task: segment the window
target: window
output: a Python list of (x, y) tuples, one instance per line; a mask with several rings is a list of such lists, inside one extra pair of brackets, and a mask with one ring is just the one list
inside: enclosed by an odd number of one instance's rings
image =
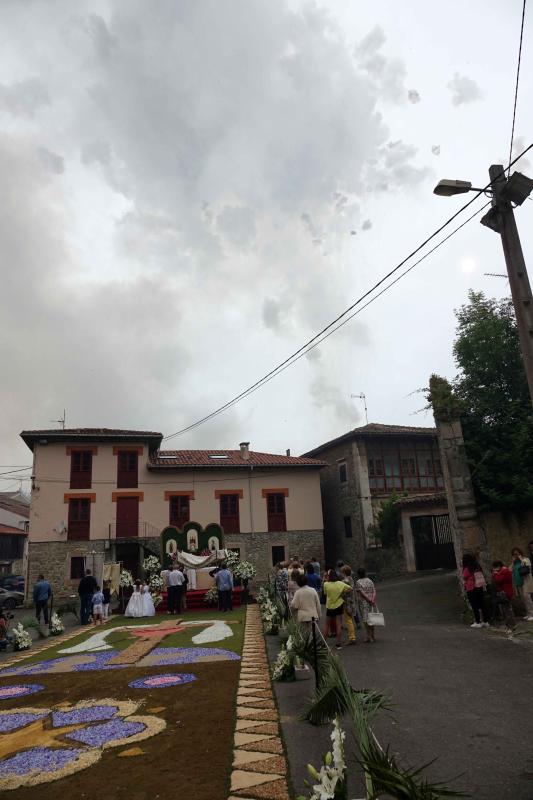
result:
[(89, 539), (90, 529), (90, 510), (91, 502), (89, 498), (69, 499), (68, 530), (68, 540), (84, 540)]
[(347, 466), (345, 462), (339, 464), (339, 480), (342, 484), (347, 482)]
[(127, 451), (123, 450), (118, 452), (118, 461), (117, 488), (137, 488), (138, 484), (138, 451)]
[(347, 517), (343, 517), (344, 525), (345, 538), (352, 538), (352, 521), (350, 516), (345, 516)]
[(285, 495), (282, 493), (269, 493), (266, 498), (267, 504), (267, 512), (268, 532), (283, 532), (287, 530), (286, 522), (285, 501)]
[(426, 438), (395, 440), (391, 438), (373, 442), (368, 447), (368, 466), (369, 484), (372, 494), (390, 494), (395, 491), (418, 492), (432, 492), (437, 487), (442, 488), (443, 482), (439, 457), (437, 443)]
[(71, 557), (70, 570), (70, 580), (78, 580), (84, 577), (85, 571), (85, 558), (82, 556)]
[(273, 566), (281, 562), (285, 562), (285, 546), (281, 545), (272, 546), (272, 564)]
[(129, 538), (138, 536), (139, 530), (139, 496), (125, 496), (116, 498), (116, 538)]
[(184, 524), (190, 521), (190, 499), (188, 495), (184, 495), (180, 496), (171, 496), (169, 503), (169, 524), (177, 527), (182, 528)]
[(92, 480), (92, 457), (93, 455), (91, 450), (85, 451), (71, 451), (71, 458), (70, 489), (86, 489), (91, 488)]
[(220, 494), (220, 523), (225, 533), (240, 533), (239, 507), (239, 494)]

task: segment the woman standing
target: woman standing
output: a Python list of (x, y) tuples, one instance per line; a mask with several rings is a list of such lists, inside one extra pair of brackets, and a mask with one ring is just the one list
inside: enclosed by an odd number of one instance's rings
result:
[(470, 627), (474, 628), (489, 627), (488, 622), (483, 622), (484, 593), (486, 586), (486, 582), (481, 567), (473, 555), (468, 553), (463, 556), (462, 563), (462, 576), (464, 588), (470, 605), (474, 614), (474, 622)]
[(360, 606), (361, 613), (365, 627), (366, 635), (365, 643), (375, 642), (375, 635), (374, 626), (368, 623), (368, 614), (373, 610), (376, 603), (376, 592), (374, 584), (372, 580), (366, 576), (366, 571), (362, 568), (357, 570), (358, 579), (355, 586)]
[(345, 594), (353, 590), (345, 583), (337, 578), (335, 570), (330, 570), (327, 577), (322, 587), (326, 597), (326, 614), (325, 637), (331, 634), (336, 637), (336, 649), (342, 649), (342, 624), (339, 624), (342, 619)]
[(343, 613), (343, 620), (348, 633), (348, 644), (353, 646), (356, 642), (356, 637), (354, 621), (355, 603), (354, 581), (352, 575), (352, 570), (350, 566), (344, 565), (341, 569), (343, 580), (350, 588), (350, 592), (345, 593), (345, 598)]
[(513, 584), (517, 594), (524, 604), (526, 611), (526, 620), (529, 621), (533, 620), (533, 602), (531, 598), (531, 593), (533, 593), (533, 580), (531, 566), (531, 560), (524, 556), (523, 552), (518, 548), (514, 548), (511, 554), (513, 559), (512, 566)]

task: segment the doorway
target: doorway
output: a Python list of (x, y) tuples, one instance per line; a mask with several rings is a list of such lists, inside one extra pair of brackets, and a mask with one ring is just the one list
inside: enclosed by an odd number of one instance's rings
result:
[(412, 516), (410, 521), (414, 544), (417, 570), (425, 570), (441, 568), (448, 569), (456, 569), (456, 560), (452, 533), (448, 513), (438, 515)]
[(139, 497), (118, 497), (116, 503), (116, 538), (130, 538), (138, 536), (139, 524)]

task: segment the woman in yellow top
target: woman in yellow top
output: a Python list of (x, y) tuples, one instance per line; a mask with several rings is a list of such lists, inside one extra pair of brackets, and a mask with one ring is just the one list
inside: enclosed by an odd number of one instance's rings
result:
[(326, 613), (325, 636), (332, 635), (336, 636), (336, 649), (342, 649), (342, 618), (344, 607), (344, 599), (346, 594), (353, 591), (351, 587), (338, 578), (335, 570), (329, 570), (327, 577), (323, 584), (323, 590), (326, 596)]

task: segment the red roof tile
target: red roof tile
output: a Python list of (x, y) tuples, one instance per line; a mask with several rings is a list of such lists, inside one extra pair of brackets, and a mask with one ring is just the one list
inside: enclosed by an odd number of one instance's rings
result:
[(423, 436), (436, 438), (436, 428), (432, 427), (419, 427), (411, 426), (389, 425), (377, 423), (371, 423), (354, 429), (334, 439), (324, 443), (305, 453), (304, 456), (312, 456), (332, 446), (356, 439), (359, 437), (386, 436), (404, 437), (417, 436)]
[(240, 450), (174, 450), (154, 452), (147, 465), (149, 469), (169, 469), (199, 467), (204, 468), (244, 468), (252, 466), (257, 467), (313, 467), (318, 468), (325, 466), (325, 462), (316, 459), (273, 454), (250, 451), (248, 460), (243, 459)]
[(16, 527), (0, 523), (0, 535), (5, 534), (14, 534), (27, 535), (27, 532)]

